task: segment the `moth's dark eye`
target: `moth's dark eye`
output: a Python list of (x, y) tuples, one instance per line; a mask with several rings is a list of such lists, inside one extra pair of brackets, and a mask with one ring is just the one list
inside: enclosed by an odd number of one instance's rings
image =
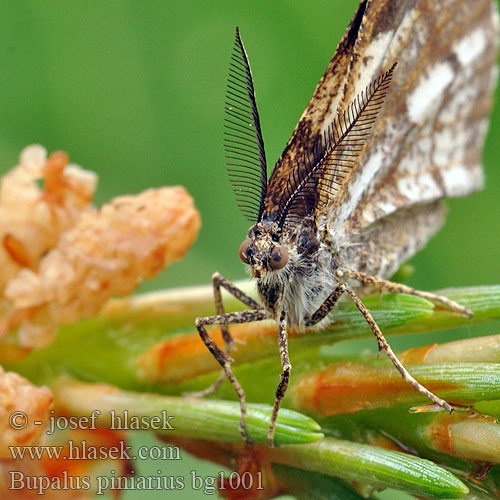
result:
[(238, 254), (240, 258), (244, 263), (248, 264), (249, 262), (247, 251), (251, 243), (251, 240), (247, 237), (240, 245), (238, 252)]
[(275, 247), (272, 251), (270, 257), (270, 266), (273, 270), (277, 270), (283, 268), (287, 264), (288, 260), (288, 249), (284, 245), (280, 247)]

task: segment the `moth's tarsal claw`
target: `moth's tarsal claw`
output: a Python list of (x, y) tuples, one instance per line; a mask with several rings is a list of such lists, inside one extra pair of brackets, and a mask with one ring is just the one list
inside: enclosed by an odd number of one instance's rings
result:
[(470, 320), (473, 316), (473, 312), (470, 310), (452, 301), (450, 301), (450, 305), (448, 306), (450, 310), (458, 313), (463, 316), (464, 316)]
[(453, 407), (447, 402), (431, 393), (433, 397), (430, 398), (435, 404), (445, 410), (449, 413), (451, 414), (453, 411)]

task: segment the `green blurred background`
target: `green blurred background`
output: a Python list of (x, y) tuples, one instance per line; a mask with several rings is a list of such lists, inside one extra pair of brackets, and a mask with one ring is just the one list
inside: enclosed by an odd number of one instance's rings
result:
[[(197, 242), (182, 262), (173, 265), (155, 280), (142, 284), (141, 290), (210, 282), (210, 275), (216, 270), (232, 279), (244, 278), (244, 270), (236, 251), (249, 225), (236, 208), (226, 177), (222, 149), (222, 114), (227, 67), (234, 36), (234, 26), (239, 24), (251, 62), (269, 164), (275, 163), (326, 66), (358, 2), (354, 0), (332, 0), (272, 2), (197, 1), (193, 2), (108, 0), (71, 2), (56, 0), (48, 2), (19, 0), (2, 2), (0, 9), (0, 167), (3, 172), (15, 164), (20, 150), (30, 143), (40, 143), (50, 151), (60, 148), (69, 152), (73, 161), (100, 174), (97, 204), (123, 193), (136, 193), (153, 186), (183, 184), (192, 195), (204, 221)], [(500, 158), (500, 95), (499, 90), (484, 154), (487, 188), (468, 199), (449, 200), (450, 213), (444, 229), (412, 261), (417, 271), (408, 283), (421, 288), (500, 283)], [(189, 487), (180, 493), (130, 492), (123, 498), (197, 498)], [(181, 465), (185, 473), (195, 467), (186, 457)], [(158, 464), (139, 464), (155, 473)]]

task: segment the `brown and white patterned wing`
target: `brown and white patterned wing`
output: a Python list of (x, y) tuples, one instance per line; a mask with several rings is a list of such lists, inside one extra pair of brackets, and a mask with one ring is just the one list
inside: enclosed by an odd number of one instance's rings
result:
[(366, 1), (362, 1), (335, 52), (323, 76), (317, 86), (290, 139), (275, 166), (269, 180), (265, 205), (266, 213), (274, 212), (280, 205), (282, 196), (286, 189), (287, 181), (294, 169), (299, 168), (305, 152), (311, 151), (320, 134), (325, 131), (333, 120), (332, 110), (336, 110), (340, 101), (351, 61), (366, 5)]
[(440, 229), (444, 222), (446, 214), (446, 210), (441, 200), (429, 203), (423, 204), (415, 204), (398, 210), (385, 217), (379, 219), (362, 229), (358, 230), (350, 236), (349, 241), (335, 242), (339, 265), (375, 276), (383, 278), (390, 278), (398, 269), (405, 262), (424, 246), (431, 237)]
[[(318, 220), (321, 229), (326, 227), (339, 247), (345, 247), (370, 225), (400, 210), (423, 204), (434, 207), (433, 202), (444, 197), (463, 196), (481, 188), (483, 180), (480, 158), (497, 71), (498, 19), (495, 1), (477, 0), (473, 3), (466, 0), (367, 0), (362, 2), (270, 178), (266, 203), (270, 211), (276, 205), (286, 179), (303, 154), (327, 128), (338, 112), (342, 112), (370, 83), (397, 61), (392, 84), (360, 162), (337, 197)], [(420, 233), (417, 248), (424, 244)], [(437, 226), (423, 240), (430, 238)]]
[(416, 204), (430, 203), (443, 197), (464, 196), (482, 187), (481, 153), (497, 75), (498, 19), (496, 3), (489, 0), (477, 0), (473, 4), (465, 0), (419, 1), (407, 2), (403, 15), (398, 11), (399, 24), (395, 30), (392, 22), (385, 30), (383, 19), (393, 16), (396, 2), (382, 0), (369, 3), (355, 46), (353, 62), (341, 107), (346, 105), (371, 80), (395, 60), (399, 61), (392, 85), (370, 141), (359, 165), (344, 192), (345, 198), (339, 206), (329, 214), (328, 225), (339, 241), (347, 241), (355, 234), (383, 217)]

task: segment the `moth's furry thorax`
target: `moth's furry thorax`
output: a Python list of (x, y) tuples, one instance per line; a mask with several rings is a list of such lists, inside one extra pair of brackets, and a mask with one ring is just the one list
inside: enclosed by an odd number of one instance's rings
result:
[[(283, 311), (289, 327), (303, 328), (305, 320), (317, 310), (335, 287), (335, 271), (337, 267), (331, 252), (324, 248), (313, 222), (312, 218), (307, 218), (291, 229), (281, 229), (274, 222), (258, 223), (251, 227), (248, 234), (250, 241), (250, 260), (249, 267), (252, 274), (257, 280), (257, 289), (262, 303), (266, 309), (278, 321)], [(288, 262), (282, 269), (272, 270), (269, 264), (270, 252), (278, 246), (286, 246), (288, 253)]]

